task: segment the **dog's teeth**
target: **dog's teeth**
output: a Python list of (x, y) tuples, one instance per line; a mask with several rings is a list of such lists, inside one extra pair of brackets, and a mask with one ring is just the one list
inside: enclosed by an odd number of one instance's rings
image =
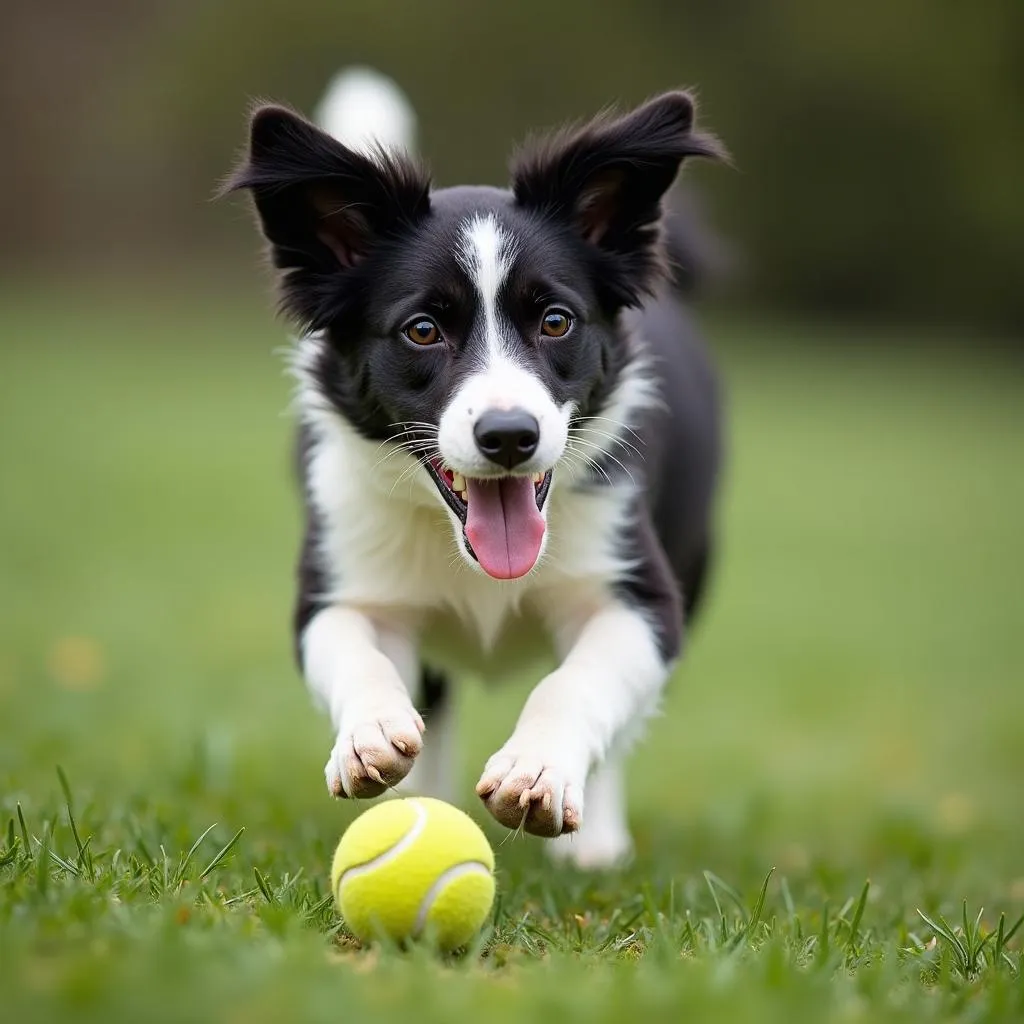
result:
[(452, 484), (452, 489), (460, 493), (466, 489), (466, 482), (464, 476), (456, 471), (453, 475)]
[(538, 472), (534, 474), (533, 479), (534, 484), (540, 484), (544, 477), (543, 473)]
[(468, 503), (468, 489), (464, 489), (460, 492), (460, 496), (464, 503)]

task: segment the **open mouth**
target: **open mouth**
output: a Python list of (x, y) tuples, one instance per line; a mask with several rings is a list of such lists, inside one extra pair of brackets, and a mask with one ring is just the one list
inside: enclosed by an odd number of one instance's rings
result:
[(550, 488), (552, 471), (526, 476), (509, 476), (486, 478), (467, 478), (446, 468), (438, 460), (430, 459), (426, 465), (441, 495), (462, 523), (467, 547), (487, 574), (497, 579), (516, 579), (528, 573), (536, 563), (542, 546), (546, 524), (541, 512)]

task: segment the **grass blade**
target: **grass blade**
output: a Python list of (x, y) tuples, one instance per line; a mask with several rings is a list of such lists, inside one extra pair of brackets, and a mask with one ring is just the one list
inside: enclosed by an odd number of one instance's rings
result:
[(720, 889), (725, 893), (734, 904), (745, 918), (747, 912), (743, 899), (739, 892), (714, 873), (706, 870), (704, 874), (709, 883)]
[(1007, 944), (1011, 941), (1013, 937), (1024, 922), (1024, 913), (1020, 916), (1012, 927), (1007, 931), (1004, 930), (1005, 914), (1001, 914), (999, 925), (999, 933), (996, 946), (995, 957), (1005, 956), (1005, 949)]
[(790, 921), (797, 929), (799, 936), (799, 920), (788, 882), (787, 878), (784, 875), (780, 880), (780, 887), (783, 900), (787, 915)]
[(931, 919), (918, 908), (917, 913), (934, 932), (951, 946), (965, 968), (969, 961), (968, 953), (963, 944), (942, 917), (938, 914), (941, 924)]
[(36, 884), (38, 892), (42, 897), (47, 894), (50, 879), (49, 870), (50, 836), (49, 826), (44, 826), (42, 842), (37, 840), (41, 853), (36, 862)]
[(175, 884), (179, 884), (183, 878), (188, 866), (201, 844), (213, 829), (217, 827), (217, 823), (213, 823), (197, 838), (188, 852), (185, 856), (175, 875)]
[(775, 870), (774, 866), (767, 874), (760, 890), (758, 897), (752, 910), (746, 928), (746, 932), (748, 937), (759, 922), (761, 917), (766, 900), (767, 889), (771, 878)]
[(59, 764), (55, 768), (64, 795), (68, 819), (79, 857), (79, 867), (84, 870), (88, 869), (88, 877), (93, 881), (94, 875), (92, 861), (87, 851), (87, 844), (82, 843), (77, 827), (73, 811), (73, 802), (69, 783), (65, 773)]
[(232, 838), (217, 854), (207, 866), (200, 874), (200, 879), (205, 879), (222, 861), (234, 846), (245, 831), (244, 825), (235, 834)]
[(16, 805), (16, 810), (22, 836), (23, 847), (30, 859), (32, 858), (32, 849), (28, 831), (22, 808), (19, 801)]
[(304, 917), (308, 920), (314, 920), (330, 906), (334, 903), (334, 899), (333, 895), (327, 895), (304, 911)]
[(136, 849), (138, 853), (142, 858), (147, 867), (152, 869), (155, 865), (155, 860), (141, 837), (136, 838)]
[(817, 956), (817, 961), (819, 965), (823, 965), (827, 961), (829, 953), (829, 905), (827, 901), (823, 904), (821, 925), (818, 937)]
[(1014, 936), (1024, 922), (1024, 914), (1022, 914), (1011, 928), (1005, 935), (1005, 943), (1008, 943)]
[(260, 871), (258, 867), (254, 867), (254, 875), (258, 888), (268, 903), (273, 904), (277, 902), (266, 879)]
[[(981, 908), (978, 913), (977, 917), (974, 924), (974, 937), (977, 938), (981, 933), (981, 924), (984, 912), (984, 908)], [(965, 902), (965, 909), (966, 907), (966, 900)]]
[(993, 957), (993, 962), (998, 964), (1005, 942), (1005, 912), (1000, 914), (997, 930), (997, 934)]
[(848, 950), (855, 943), (858, 933), (860, 924), (863, 916), (870, 887), (870, 881), (868, 878), (863, 887), (850, 926), (850, 934), (847, 941)]
[(80, 876), (80, 870), (74, 865), (57, 854), (51, 847), (47, 847), (46, 852), (53, 861), (68, 872), (76, 877)]
[(718, 897), (715, 885), (712, 880), (715, 876), (710, 872), (706, 870), (703, 873), (718, 914), (720, 937), (720, 941), (724, 943), (727, 937), (727, 922)]
[(228, 907), (243, 903), (255, 895), (259, 891), (256, 887), (242, 892), (223, 901), (223, 906)]
[(59, 763), (56, 767), (56, 772), (62, 789), (66, 804), (70, 811), (72, 804), (72, 798), (69, 784), (65, 773)]

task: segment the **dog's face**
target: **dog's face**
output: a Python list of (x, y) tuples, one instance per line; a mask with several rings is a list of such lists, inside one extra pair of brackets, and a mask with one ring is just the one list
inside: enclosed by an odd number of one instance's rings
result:
[(324, 338), (310, 372), (322, 396), (366, 438), (407, 448), (448, 512), (461, 553), (497, 580), (523, 577), (537, 563), (544, 545), (548, 493), (561, 465), (582, 457), (572, 427), (603, 411), (631, 354), (616, 322), (623, 307), (637, 305), (661, 275), (660, 203), (686, 155), (715, 155), (714, 140), (693, 132), (693, 105), (686, 93), (669, 93), (618, 119), (602, 119), (551, 140), (514, 162), (511, 191), (471, 186), (431, 191), (426, 176), (402, 157), (380, 154), (372, 159), (346, 148), (288, 110), (266, 106), (253, 116), (249, 157), (228, 185), (251, 190), (276, 265), (282, 272), (283, 306), (302, 326)]

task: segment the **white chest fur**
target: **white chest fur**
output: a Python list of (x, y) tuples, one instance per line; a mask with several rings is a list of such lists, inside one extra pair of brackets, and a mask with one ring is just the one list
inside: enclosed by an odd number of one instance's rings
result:
[(426, 471), (407, 452), (365, 440), (334, 412), (304, 409), (314, 440), (308, 471), (309, 494), (322, 523), (322, 556), (330, 581), (330, 601), (426, 620), (453, 619), (461, 626), (462, 637), (482, 653), (492, 649), (511, 622), (524, 614), (539, 613), (541, 619), (563, 597), (577, 600), (600, 589), (624, 567), (616, 540), (627, 511), (631, 489), (626, 485), (586, 490), (573, 488), (570, 470), (556, 471), (548, 501), (548, 540), (544, 555), (533, 572), (518, 580), (496, 581), (465, 561), (457, 547), (455, 530), (461, 528), (441, 500)]

